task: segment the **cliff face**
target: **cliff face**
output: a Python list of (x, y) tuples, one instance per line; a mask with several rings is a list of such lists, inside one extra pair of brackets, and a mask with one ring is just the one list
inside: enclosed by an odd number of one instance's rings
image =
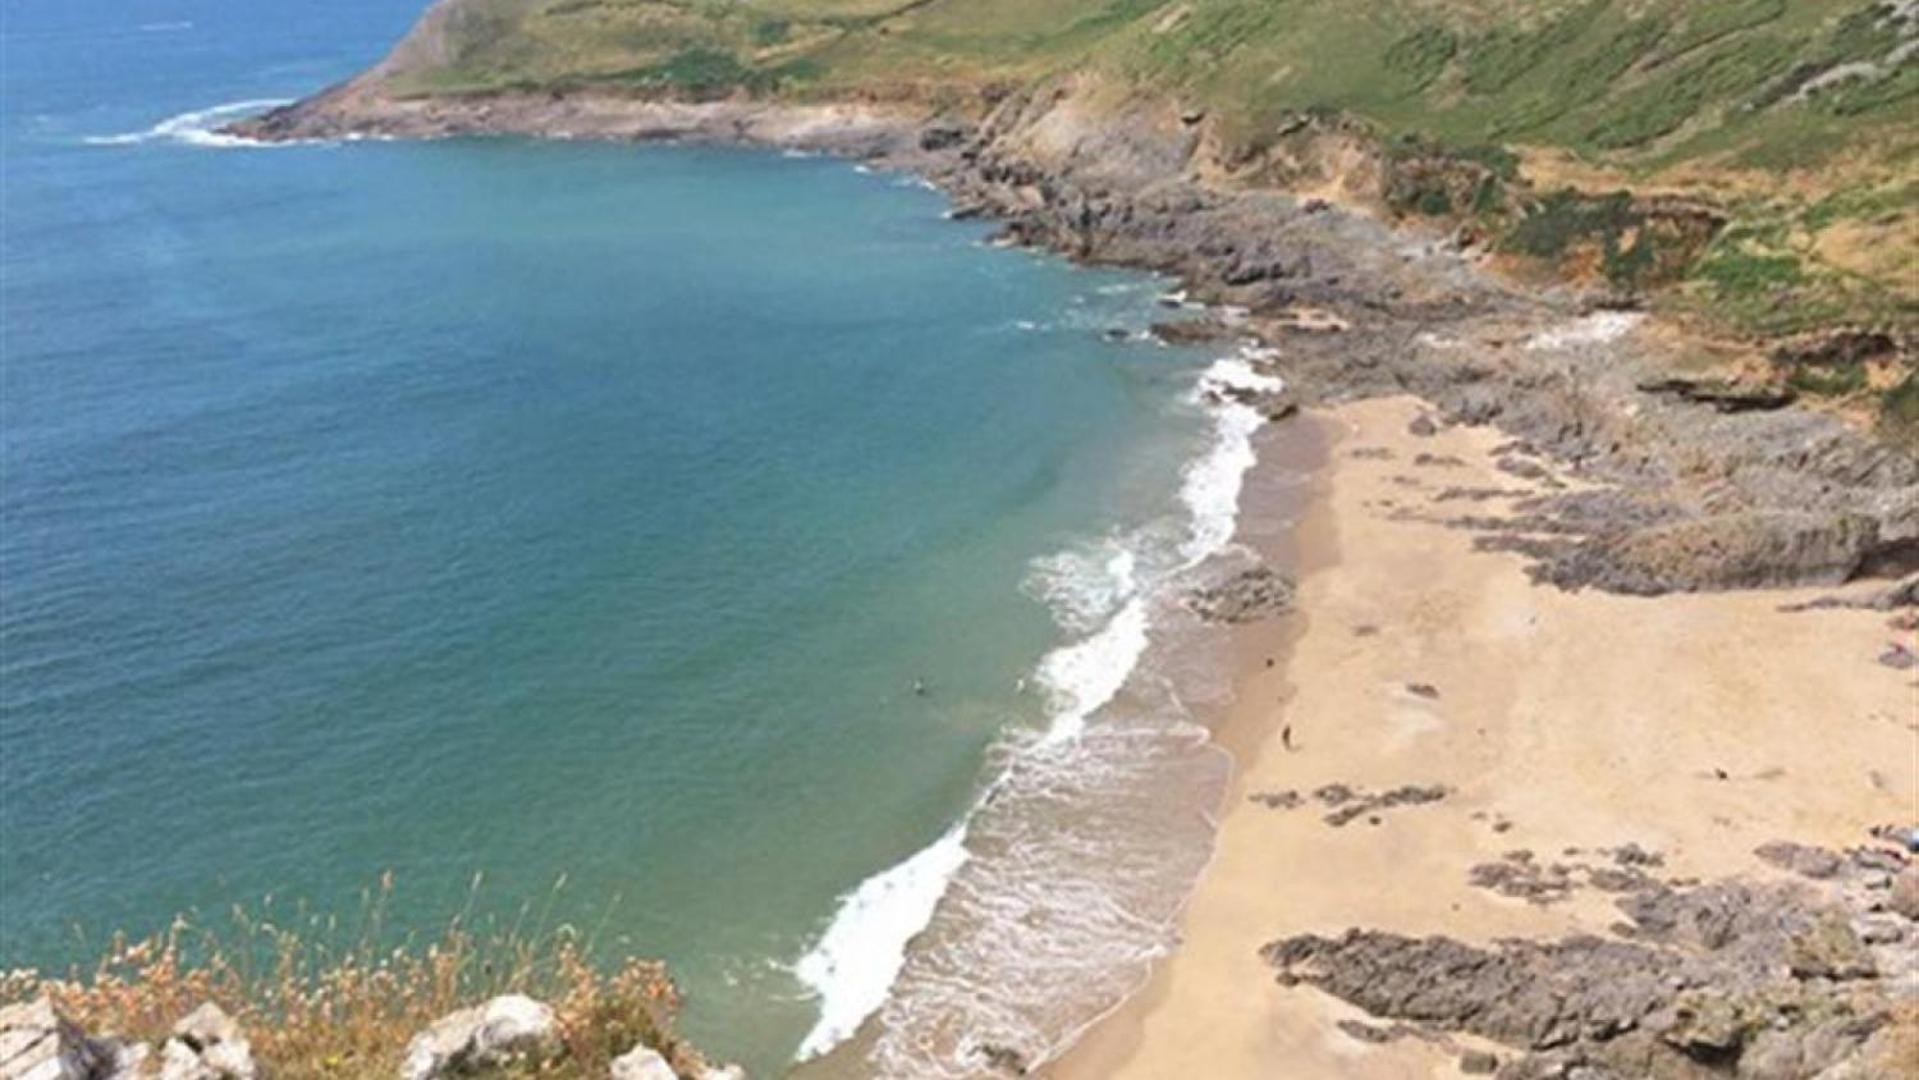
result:
[[(1393, 214), (1468, 227), (1509, 242), (1509, 253), (1627, 288), (1665, 288), (1678, 306), (1749, 333), (1778, 334), (1843, 323), (1911, 323), (1919, 298), (1906, 267), (1919, 244), (1912, 108), (1919, 85), (1919, 0), (1532, 0), (1052, 0), (748, 0), (716, 6), (656, 0), (437, 0), (390, 56), (334, 99), (604, 98), (675, 103), (878, 104), (977, 122), (1008, 94), (1070, 75), (1102, 90), (1085, 99), (1126, 123), (1147, 112), (1201, 117), (1208, 160), (1222, 175), (1293, 191), (1324, 175)], [(1344, 132), (1338, 144), (1296, 137), (1306, 123)], [(1674, 201), (1713, 210), (1671, 217), (1658, 210)], [(1919, 414), (1919, 387), (1909, 387), (1901, 407)], [(1610, 200), (1622, 188), (1644, 196), (1625, 205)], [(516, 131), (534, 121), (503, 117), (493, 122)]]
[[(244, 125), (261, 138), (497, 134), (744, 141), (870, 157), (932, 177), (953, 195), (960, 213), (1002, 219), (1008, 239), (1056, 248), (1082, 260), (1149, 267), (1180, 276), (1197, 298), (1248, 309), (1247, 330), (1283, 351), (1285, 379), (1308, 400), (1411, 391), (1434, 403), (1440, 420), (1495, 424), (1608, 488), (1538, 499), (1504, 543), (1533, 556), (1542, 581), (1634, 592), (1825, 582), (1919, 570), (1919, 462), (1897, 403), (1916, 397), (1910, 303), (1858, 310), (1882, 325), (1800, 337), (1704, 341), (1620, 310), (1650, 306), (1683, 314), (1699, 299), (1727, 308), (1701, 279), (1761, 259), (1739, 247), (1754, 227), (1726, 200), (1668, 192), (1544, 191), (1506, 148), (1459, 149), (1427, 136), (1393, 136), (1365, 116), (1314, 109), (1279, 113), (1249, 142), (1244, 109), (1195, 104), (1210, 83), (1196, 75), (1178, 94), (1111, 70), (1118, 43), (1135, 33), (1169, 34), (1213, 5), (1119, 7), (1065, 35), (1032, 29), (1024, 52), (986, 49), (1014, 5), (978, 4), (978, 31), (955, 36), (941, 83), (852, 75), (929, 38), (948, 0), (870, 12), (857, 0), (786, 3), (780, 10), (829, 11), (836, 47), (795, 21), (761, 31), (755, 65), (804, 52), (832, 65), (806, 81), (750, 88), (744, 75), (713, 95), (655, 73), (625, 81), (586, 78), (588, 49), (564, 50), (555, 21), (595, 19), (593, 41), (626, 50), (652, 38), (607, 36), (654, 6), (643, 0), (440, 0), (388, 60), (360, 79)], [(1528, 73), (1570, 45), (1568, 23), (1547, 21), (1525, 32), (1505, 28), (1432, 61), (1432, 81), (1484, 79), (1482, 49), (1505, 49), (1509, 87), (1553, 76)], [(1801, 285), (1768, 287), (1773, 308), (1817, 302), (1830, 322), (1851, 311), (1802, 275)], [(523, 76), (566, 61), (572, 74), (520, 86), (474, 80), (518, 55)], [(1757, 20), (1767, 4), (1688, 3), (1663, 34), (1736, 9)], [(1058, 54), (1085, 57), (1079, 70), (1013, 80), (1018, 66)], [(746, 4), (710, 16), (705, 34), (729, 33), (756, 8)], [(1904, 10), (1870, 8), (1871, 25), (1911, 26)], [(1597, 0), (1581, 8), (1592, 20), (1630, 15)], [(1236, 49), (1188, 42), (1226, 65)], [(1309, 22), (1322, 7), (1305, 1), (1283, 6)], [(840, 55), (849, 41), (874, 47), (871, 55)], [(1456, 5), (1428, 2), (1410, 7), (1441, 14)], [(1063, 17), (1027, 12), (1029, 24)]]

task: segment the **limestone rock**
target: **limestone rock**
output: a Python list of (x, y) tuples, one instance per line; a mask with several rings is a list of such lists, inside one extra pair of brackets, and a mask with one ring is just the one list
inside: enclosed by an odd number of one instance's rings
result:
[(677, 1080), (676, 1075), (663, 1056), (650, 1047), (639, 1045), (613, 1061), (611, 1067), (611, 1080)]
[(256, 1080), (259, 1072), (252, 1056), (249, 1042), (235, 1021), (215, 1003), (204, 1003), (175, 1024), (172, 1035), (162, 1047), (160, 1066), (160, 1080)]
[(1841, 868), (1844, 862), (1838, 854), (1822, 848), (1786, 841), (1775, 841), (1760, 846), (1754, 851), (1758, 857), (1775, 866), (1810, 878), (1823, 879), (1833, 877)]
[(111, 1073), (112, 1061), (103, 1048), (88, 1039), (78, 1027), (57, 1014), (48, 998), (43, 996), (28, 1002), (0, 1008), (0, 1080), (86, 1080)]
[(524, 995), (512, 994), (494, 998), (481, 1005), (462, 1009), (443, 1017), (410, 1041), (401, 1074), (403, 1080), (429, 1080), (471, 1069), (498, 1067), (519, 1056), (535, 1054), (553, 1047), (558, 1037), (556, 1018), (549, 1007)]

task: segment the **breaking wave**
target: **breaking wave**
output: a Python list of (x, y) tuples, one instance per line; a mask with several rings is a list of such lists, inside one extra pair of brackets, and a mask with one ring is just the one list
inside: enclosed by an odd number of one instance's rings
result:
[(169, 142), (205, 148), (248, 148), (281, 145), (248, 139), (224, 133), (218, 129), (235, 120), (289, 104), (291, 99), (259, 99), (229, 103), (179, 114), (161, 121), (150, 128), (139, 132), (87, 137), (82, 142), (97, 146), (126, 146), (160, 142)]
[(998, 773), (972, 808), (936, 842), (845, 894), (825, 931), (794, 969), (820, 1002), (820, 1018), (799, 1049), (800, 1061), (820, 1056), (866, 1029), (857, 1051), (878, 1076), (969, 1077), (985, 1072), (982, 1047), (1010, 1050), (1035, 1065), (1138, 986), (1150, 962), (1171, 948), (1174, 920), (1211, 849), (1212, 816), (1230, 765), (1181, 701), (1175, 681), (1144, 670), (1155, 635), (1185, 615), (1176, 600), (1191, 572), (1232, 545), (1243, 479), (1256, 460), (1252, 440), (1264, 416), (1226, 391), (1276, 392), (1282, 382), (1264, 370), (1271, 355), (1249, 350), (1216, 361), (1198, 377), (1187, 400), (1210, 418), (1208, 439), (1182, 471), (1177, 510), (1168, 517), (1034, 560), (1024, 588), (1046, 606), (1068, 640), (1042, 657), (1032, 676), (1047, 705), (1044, 727), (1008, 736), (996, 751)]

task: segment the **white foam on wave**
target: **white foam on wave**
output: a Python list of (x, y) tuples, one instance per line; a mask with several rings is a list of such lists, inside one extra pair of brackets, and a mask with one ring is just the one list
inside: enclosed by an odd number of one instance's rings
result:
[[(992, 796), (996, 783), (938, 840), (907, 859), (871, 877), (842, 898), (825, 932), (794, 966), (794, 975), (820, 998), (820, 1017), (801, 1043), (795, 1060), (804, 1061), (825, 1053), (854, 1034), (861, 1024), (883, 1005), (901, 969), (909, 941), (930, 923), (936, 906), (969, 857), (964, 842), (977, 812)], [(1088, 716), (1116, 696), (1147, 644), (1146, 608), (1136, 591), (1133, 554), (1116, 547), (1099, 567), (1106, 580), (1068, 583), (1063, 576), (1060, 596), (1075, 592), (1098, 604), (1124, 599), (1124, 605), (1097, 633), (1047, 653), (1036, 673), (1055, 715), (1041, 743), (1054, 746), (1080, 733)]]
[[(1050, 783), (1044, 777), (1089, 777), (1087, 770), (1147, 768), (1151, 761), (1121, 765), (1110, 759), (1111, 746), (1091, 757), (1076, 750), (1091, 717), (1121, 694), (1149, 648), (1158, 587), (1227, 547), (1236, 529), (1238, 502), (1245, 474), (1256, 461), (1251, 438), (1265, 417), (1220, 390), (1278, 391), (1282, 381), (1255, 366), (1269, 355), (1249, 349), (1214, 362), (1199, 378), (1189, 400), (1207, 409), (1214, 429), (1206, 448), (1184, 470), (1179, 499), (1189, 516), (1184, 539), (1175, 546), (1165, 531), (1147, 527), (1036, 560), (1025, 588), (1048, 606), (1056, 621), (1073, 639), (1043, 655), (1034, 674), (1047, 703), (1048, 726), (1016, 752), (1014, 764), (991, 783), (978, 801), (934, 844), (866, 880), (842, 898), (825, 931), (793, 968), (798, 978), (820, 999), (820, 1018), (802, 1042), (796, 1061), (822, 1056), (853, 1035), (877, 1010), (889, 1009), (913, 938), (930, 925), (941, 902), (969, 863), (968, 836), (983, 810), (1023, 767), (1023, 783)], [(1047, 888), (1079, 899), (1065, 907), (1087, 913), (1085, 933), (1067, 933), (1055, 946), (1084, 950), (1132, 920), (1100, 883), (1068, 881), (1048, 874)], [(1113, 941), (1123, 955), (1098, 957), (1106, 965), (1137, 962), (1157, 949), (1155, 931), (1135, 929), (1139, 942)], [(1158, 733), (1176, 742), (1205, 741), (1203, 729), (1178, 724)], [(1033, 902), (1033, 897), (972, 895), (969, 902), (982, 907)], [(1048, 962), (1067, 965), (1089, 959), (1055, 955)], [(985, 881), (1019, 870), (984, 872)]]
[(799, 1061), (820, 1055), (852, 1035), (861, 1023), (882, 1004), (904, 961), (907, 942), (930, 921), (935, 905), (969, 855), (964, 843), (969, 814), (932, 844), (902, 862), (865, 880), (845, 898), (824, 935), (795, 966), (795, 975), (820, 995), (821, 1016), (798, 1049)]
[(1249, 349), (1238, 355), (1217, 360), (1206, 370), (1194, 392), (1196, 398), (1213, 403), (1215, 422), (1214, 440), (1208, 451), (1188, 467), (1183, 478), (1180, 497), (1191, 513), (1191, 534), (1180, 550), (1185, 567), (1191, 568), (1225, 548), (1236, 532), (1239, 500), (1245, 475), (1257, 461), (1252, 442), (1254, 433), (1266, 422), (1262, 414), (1250, 405), (1223, 395), (1220, 391), (1243, 390), (1273, 394), (1283, 389), (1283, 380), (1255, 369), (1254, 362), (1267, 358), (1263, 352)]
[(161, 121), (145, 131), (111, 135), (86, 137), (82, 142), (97, 146), (127, 146), (158, 142), (172, 142), (204, 148), (247, 148), (286, 145), (279, 143), (268, 143), (227, 134), (217, 130), (231, 120), (290, 104), (291, 99), (258, 99), (224, 104), (205, 109), (185, 112)]
[(195, 24), (191, 21), (181, 21), (155, 22), (138, 25), (137, 29), (144, 33), (159, 33), (180, 32), (193, 29)]

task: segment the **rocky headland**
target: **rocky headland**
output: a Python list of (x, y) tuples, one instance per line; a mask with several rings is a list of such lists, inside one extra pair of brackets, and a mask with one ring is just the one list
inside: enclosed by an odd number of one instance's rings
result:
[[(1793, 390), (1791, 373), (1841, 361), (1912, 366), (1912, 327), (1838, 327), (1723, 346), (1615, 280), (1518, 268), (1473, 229), (1389, 212), (1411, 173), (1338, 116), (1292, 113), (1250, 154), (1214, 111), (1077, 73), (987, 87), (968, 97), (878, 93), (805, 101), (737, 94), (702, 100), (573, 86), (447, 94), (401, 89), (402, 76), (436, 56), (453, 4), (440, 4), (389, 60), (363, 77), (233, 128), (261, 140), (513, 136), (734, 143), (842, 155), (923, 176), (950, 195), (954, 217), (995, 220), (1001, 241), (1176, 277), (1163, 339), (1233, 342), (1287, 383), (1284, 397), (1257, 403), (1272, 421), (1348, 427), (1325, 501), (1339, 567), (1316, 578), (1262, 567), (1192, 593), (1187, 605), (1204, 620), (1242, 629), (1252, 655), (1233, 747), (1245, 769), (1215, 863), (1188, 916), (1189, 945), (1127, 1019), (1055, 1067), (1042, 1047), (986, 1047), (981, 1070), (1008, 1075), (1058, 1067), (1061, 1076), (1163, 1076), (1174, 1061), (1214, 1075), (1251, 1075), (1283, 1057), (1302, 1075), (1424, 1076), (1435, 1067), (1519, 1077), (1879, 1077), (1915, 1051), (1915, 872), (1898, 844), (1847, 847), (1874, 813), (1913, 797), (1912, 748), (1914, 690), (1894, 651), (1859, 656), (1892, 611), (1910, 633), (1919, 561), (1919, 449), (1908, 428), (1874, 423)], [(1648, 194), (1634, 203), (1645, 227), (1700, 243), (1725, 224), (1710, 205)], [(1649, 615), (1636, 598), (1766, 588), (1791, 594), (1671, 597)], [(1792, 678), (1839, 684), (1828, 703)], [(1281, 668), (1297, 612), (1309, 629)], [(1700, 680), (1700, 689), (1658, 691), (1666, 677)], [(1658, 832), (1661, 854), (1628, 839)], [(1739, 656), (1709, 656), (1716, 634)], [(1793, 756), (1817, 737), (1830, 753)]]
[[(973, 119), (908, 103), (660, 102), (587, 91), (445, 97), (393, 95), (381, 70), (233, 128), (255, 139), (426, 138), (484, 135), (735, 143), (843, 155), (922, 175), (950, 194), (956, 216), (994, 218), (1006, 242), (1043, 247), (1088, 263), (1143, 267), (1177, 277), (1188, 299), (1230, 312), (1229, 334), (1273, 348), (1271, 363), (1305, 404), (1411, 392), (1432, 404), (1435, 422), (1492, 425), (1597, 488), (1546, 495), (1528, 509), (1538, 527), (1524, 544), (1541, 581), (1635, 593), (1841, 582), (1864, 576), (1894, 578), (1919, 569), (1919, 447), (1901, 431), (1878, 430), (1765, 388), (1771, 383), (1704, 378), (1695, 371), (1699, 341), (1661, 321), (1627, 337), (1642, 300), (1599, 284), (1525, 284), (1495, 272), (1470, 240), (1366, 214), (1385, 181), (1339, 157), (1344, 132), (1308, 117), (1260, 161), (1222, 161), (1207, 119), (1159, 99), (1111, 98), (1101, 86), (1066, 77), (1000, 96)], [(1779, 365), (1855, 340), (1850, 329), (1770, 344)], [(1865, 347), (1911, 357), (1915, 343), (1881, 335)], [(1293, 188), (1266, 186), (1281, 157), (1292, 162)]]

